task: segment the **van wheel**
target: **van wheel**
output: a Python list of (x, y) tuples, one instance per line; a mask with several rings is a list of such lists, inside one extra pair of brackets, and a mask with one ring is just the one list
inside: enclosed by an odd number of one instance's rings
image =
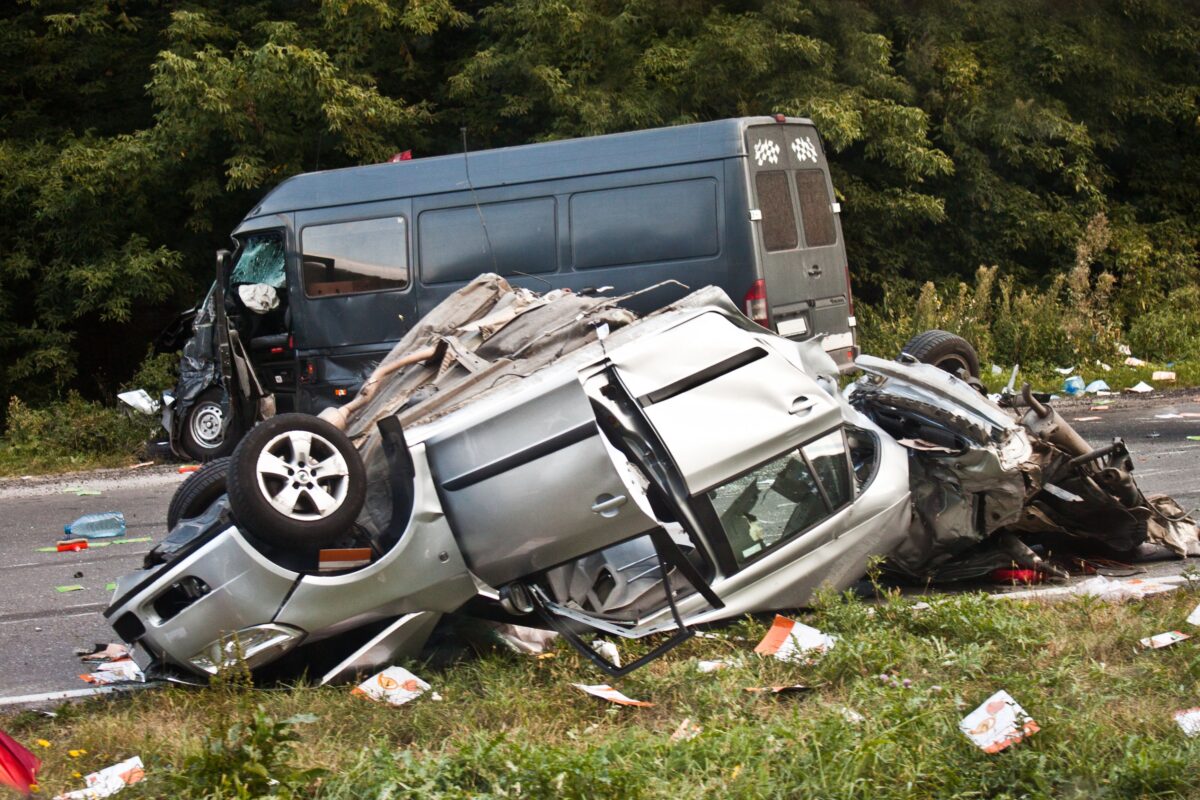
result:
[(980, 375), (978, 355), (972, 345), (963, 338), (949, 332), (935, 329), (923, 332), (912, 337), (902, 348), (901, 354), (907, 354), (923, 363), (931, 364), (957, 377), (977, 379)]
[(216, 500), (226, 492), (226, 479), (231, 458), (221, 457), (208, 462), (186, 479), (175, 492), (169, 504), (167, 518), (168, 530), (172, 530), (181, 520), (201, 515)]
[(222, 426), (225, 416), (221, 403), (223, 392), (220, 388), (213, 387), (200, 394), (187, 413), (181, 425), (181, 447), (187, 455), (198, 461), (204, 462), (230, 455), (240, 438), (240, 425), (234, 417), (222, 433)]
[(366, 491), (366, 474), (361, 458), (346, 435), (325, 421), (309, 415), (290, 413), (271, 418), (254, 427), (237, 446), (230, 462), (227, 485), (231, 509), (237, 521), (260, 539), (277, 546), (314, 550), (332, 543), (351, 528), (364, 504)]

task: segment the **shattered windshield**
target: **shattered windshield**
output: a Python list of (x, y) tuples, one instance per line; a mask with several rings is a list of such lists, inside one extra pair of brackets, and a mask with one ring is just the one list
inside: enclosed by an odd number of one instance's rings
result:
[(247, 284), (263, 284), (279, 289), (285, 285), (285, 258), (282, 237), (278, 232), (251, 235), (244, 240), (242, 249), (230, 279), (230, 285)]

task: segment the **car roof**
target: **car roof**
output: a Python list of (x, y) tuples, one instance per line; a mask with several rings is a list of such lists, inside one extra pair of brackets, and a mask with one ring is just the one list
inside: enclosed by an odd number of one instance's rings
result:
[[(730, 119), (485, 150), (458, 154), (300, 174), (286, 180), (270, 191), (245, 219), (305, 209), (378, 201), (386, 199), (492, 187), (568, 177), (726, 158), (746, 156), (744, 131), (749, 126), (779, 123), (774, 117), (761, 116)], [(787, 124), (812, 125), (810, 119), (785, 118)]]

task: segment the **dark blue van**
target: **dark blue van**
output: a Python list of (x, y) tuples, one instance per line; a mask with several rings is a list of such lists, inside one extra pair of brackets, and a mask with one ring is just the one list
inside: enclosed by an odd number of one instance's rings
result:
[[(218, 282), (196, 315), (195, 336), (185, 349), (181, 380), (165, 416), (175, 450), (203, 460), (229, 452), (272, 394), (276, 410), (314, 413), (349, 399), (381, 358), (415, 321), (479, 273), (496, 272), (529, 289), (563, 288), (624, 293), (673, 279), (693, 289), (712, 284), (721, 288), (757, 323), (797, 340), (819, 336), (838, 364), (849, 368), (856, 352), (850, 282), (839, 217), (823, 146), (811, 120), (779, 116), (741, 118), (304, 174), (288, 179), (266, 195), (233, 232), (235, 251), (219, 257)], [(647, 312), (686, 293), (663, 288), (638, 298)]]

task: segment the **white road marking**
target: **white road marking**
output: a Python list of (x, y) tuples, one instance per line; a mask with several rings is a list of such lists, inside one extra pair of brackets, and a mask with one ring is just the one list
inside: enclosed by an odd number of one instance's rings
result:
[(9, 697), (0, 697), (0, 707), (28, 704), (87, 697), (126, 691), (138, 690), (160, 686), (161, 682), (153, 681), (144, 683), (133, 683), (121, 685), (113, 685), (97, 686), (88, 688)]

